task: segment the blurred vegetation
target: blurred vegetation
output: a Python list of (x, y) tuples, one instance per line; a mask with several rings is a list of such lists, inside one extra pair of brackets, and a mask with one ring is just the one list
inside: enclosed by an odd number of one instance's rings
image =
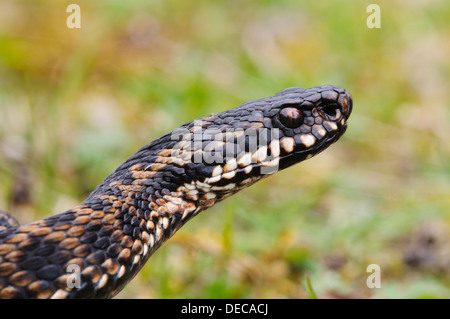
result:
[[(236, 106), (245, 101), (269, 96), (288, 86), (341, 85), (353, 94), (354, 106), (347, 133), (337, 144), (315, 158), (273, 176), (213, 207), (190, 222), (153, 255), (141, 273), (117, 296), (123, 298), (307, 298), (315, 295), (319, 298), (450, 298), (450, 81), (450, 4), (447, 0), (381, 1), (381, 29), (369, 29), (366, 25), (368, 1), (297, 1), (293, 0), (201, 1), (162, 0), (150, 1), (59, 1), (7, 0), (0, 3), (0, 208), (10, 211), (24, 223), (61, 212), (81, 202), (93, 188), (138, 148), (187, 121)], [(66, 8), (72, 2), (81, 6), (81, 29), (68, 29)], [(366, 285), (368, 264), (378, 264), (381, 268), (381, 289), (369, 289)]]

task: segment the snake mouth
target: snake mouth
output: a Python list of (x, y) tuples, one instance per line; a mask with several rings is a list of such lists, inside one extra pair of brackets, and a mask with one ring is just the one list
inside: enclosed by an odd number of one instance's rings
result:
[(287, 154), (281, 155), (279, 159), (279, 166), (280, 170), (291, 166), (301, 161), (307, 160), (320, 153), (332, 144), (336, 142), (345, 131), (345, 128), (341, 132), (337, 132), (331, 136), (323, 140), (314, 147), (308, 149), (298, 150), (292, 152)]
[[(253, 176), (270, 175), (290, 166), (312, 157), (320, 153), (338, 140), (345, 132), (347, 128), (346, 120), (334, 133), (326, 135), (324, 138), (314, 141), (314, 144), (305, 148), (305, 144), (297, 145), (290, 145), (291, 142), (295, 143), (295, 138), (289, 137), (284, 137), (279, 140), (273, 140), (268, 147), (264, 146), (260, 147), (257, 151), (240, 157), (237, 161), (239, 167), (238, 172), (243, 173), (242, 175)], [(308, 138), (303, 138), (298, 138), (304, 143), (310, 142)], [(243, 158), (248, 156), (248, 164)], [(223, 168), (227, 169), (228, 164)]]
[[(305, 160), (309, 159), (325, 150), (327, 148), (332, 144), (339, 140), (342, 135), (346, 132), (348, 124), (346, 116), (345, 118), (341, 118), (343, 122), (339, 121), (339, 125), (334, 133), (328, 133), (324, 138), (315, 140), (313, 144), (306, 148), (304, 144), (296, 145), (294, 146), (292, 152), (285, 152), (279, 155), (279, 169), (284, 169), (295, 164)], [(351, 108), (349, 108), (348, 115), (351, 111)], [(299, 139), (303, 141), (306, 139)]]

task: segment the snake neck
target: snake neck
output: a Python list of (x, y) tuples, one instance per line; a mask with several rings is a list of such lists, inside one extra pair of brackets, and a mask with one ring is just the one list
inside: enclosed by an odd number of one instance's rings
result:
[[(168, 148), (163, 150), (154, 143), (142, 148), (119, 167), (98, 186), (81, 205), (71, 210), (78, 220), (86, 225), (86, 237), (92, 236), (91, 244), (99, 250), (98, 255), (92, 254), (81, 267), (85, 269), (91, 264), (101, 264), (106, 283), (99, 281), (95, 290), (95, 297), (104, 296), (111, 297), (118, 293), (137, 273), (153, 253), (168, 239), (188, 221), (202, 211), (238, 191), (240, 189), (216, 189), (212, 191), (211, 186), (205, 183), (203, 179), (199, 179), (195, 163), (185, 162), (177, 162), (169, 151), (172, 146), (167, 136), (160, 138)], [(102, 221), (95, 227), (89, 226), (94, 218)], [(80, 294), (86, 294), (80, 290)]]

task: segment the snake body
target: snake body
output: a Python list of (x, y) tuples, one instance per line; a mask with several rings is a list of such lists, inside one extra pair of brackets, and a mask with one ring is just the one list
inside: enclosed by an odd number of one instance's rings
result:
[(345, 131), (352, 108), (352, 96), (341, 87), (327, 85), (307, 89), (296, 87), (283, 90), (271, 97), (244, 103), (238, 107), (187, 123), (143, 147), (122, 164), (95, 189), (82, 204), (63, 213), (20, 226), (10, 215), (0, 212), (0, 298), (110, 298), (117, 294), (137, 273), (156, 250), (189, 220), (207, 208), (265, 177), (315, 155), (339, 139)]

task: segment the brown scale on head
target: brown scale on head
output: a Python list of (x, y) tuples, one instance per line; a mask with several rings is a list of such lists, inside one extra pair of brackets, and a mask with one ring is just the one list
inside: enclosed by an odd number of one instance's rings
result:
[(131, 280), (155, 250), (196, 214), (259, 180), (285, 168), (309, 158), (322, 151), (338, 139), (345, 132), (352, 105), (351, 95), (342, 88), (331, 86), (324, 86), (307, 89), (301, 88), (286, 89), (271, 97), (245, 103), (237, 108), (187, 123), (147, 145), (132, 156), (100, 184), (81, 205), (61, 214), (19, 227), (10, 216), (0, 212), (0, 298), (98, 298), (114, 296)]

